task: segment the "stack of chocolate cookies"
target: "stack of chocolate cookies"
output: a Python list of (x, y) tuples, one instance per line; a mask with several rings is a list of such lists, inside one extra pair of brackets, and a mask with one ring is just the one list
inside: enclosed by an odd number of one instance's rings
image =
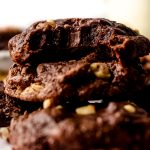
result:
[[(62, 149), (71, 150), (89, 150), (100, 149), (111, 150), (115, 149), (122, 150), (146, 150), (150, 149), (150, 145), (148, 141), (150, 140), (150, 118), (147, 112), (129, 100), (133, 99), (136, 104), (136, 95), (144, 89), (148, 81), (146, 80), (148, 75), (139, 58), (149, 54), (150, 50), (150, 40), (122, 24), (105, 19), (96, 18), (74, 19), (66, 19), (42, 21), (35, 23), (20, 34), (13, 37), (9, 42), (9, 47), (11, 58), (14, 63), (10, 69), (4, 85), (5, 89), (5, 94), (18, 101), (26, 103), (30, 106), (36, 105), (32, 111), (40, 107), (40, 109), (30, 114), (25, 113), (24, 115), (18, 118), (14, 118), (11, 122), (10, 131), (10, 142), (13, 146), (15, 150), (58, 150)], [(23, 105), (27, 111), (30, 109)], [(44, 105), (41, 109), (41, 103)]]

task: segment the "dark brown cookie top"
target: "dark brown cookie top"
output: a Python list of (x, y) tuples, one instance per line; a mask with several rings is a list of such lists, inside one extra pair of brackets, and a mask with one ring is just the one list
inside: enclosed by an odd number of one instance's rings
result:
[(143, 149), (145, 150), (149, 150), (150, 146), (149, 142), (150, 138), (150, 118), (146, 112), (135, 105), (135, 104), (128, 102), (117, 103), (111, 102), (107, 107), (99, 110), (94, 109), (94, 106), (90, 105), (82, 107), (76, 109), (76, 113), (71, 113), (65, 112), (62, 108), (58, 107), (48, 110), (44, 110), (35, 112), (31, 114), (20, 117), (16, 120), (12, 120), (10, 130), (11, 132), (10, 141), (13, 146), (14, 150), (38, 150), (36, 149), (43, 150), (47, 149), (56, 150), (62, 149), (69, 150), (81, 150), (102, 149), (109, 150), (115, 148), (126, 150), (128, 149), (133, 150), (139, 150)]
[(122, 95), (127, 95), (137, 91), (142, 88), (144, 84), (143, 80), (144, 76), (144, 73), (142, 69), (137, 63), (134, 67), (133, 64), (129, 67), (124, 67), (119, 63), (115, 61), (109, 62), (102, 62), (97, 59), (97, 53), (92, 53), (80, 60), (58, 62), (56, 63), (44, 63), (37, 65), (39, 66), (35, 66), (28, 64), (22, 66), (15, 64), (10, 68), (8, 76), (5, 83), (5, 91), (8, 95), (27, 101), (43, 101), (47, 99), (52, 99), (52, 101), (57, 103), (70, 101), (75, 102), (82, 101), (86, 101), (90, 99), (99, 99), (105, 97), (118, 96)]
[(9, 26), (11, 27), (0, 28), (0, 50), (8, 50), (8, 42), (10, 39), (11, 38), (16, 35), (21, 33), (22, 31), (22, 29), (15, 27), (13, 27)]
[(150, 41), (143, 36), (136, 34), (138, 33), (122, 24), (111, 21), (106, 19), (98, 18), (88, 18), (84, 19), (78, 18), (73, 18), (69, 19), (61, 19), (52, 21), (41, 21), (33, 24), (27, 29), (21, 33), (12, 38), (9, 42), (9, 48), (12, 60), (18, 63), (23, 63), (30, 62), (28, 63), (39, 62), (45, 62), (65, 60), (77, 59), (88, 54), (90, 52), (94, 51), (98, 51), (100, 56), (109, 59), (116, 59), (126, 61), (130, 60), (134, 58), (148, 54), (150, 50)]
[(35, 103), (20, 101), (19, 99), (13, 98), (5, 94), (4, 93), (4, 88), (3, 83), (4, 82), (0, 81), (0, 127), (4, 127), (9, 125), (10, 124), (10, 120), (13, 118), (18, 117), (18, 116), (23, 114), (25, 111), (30, 112), (31, 112), (39, 108), (40, 108), (41, 105), (39, 103)]

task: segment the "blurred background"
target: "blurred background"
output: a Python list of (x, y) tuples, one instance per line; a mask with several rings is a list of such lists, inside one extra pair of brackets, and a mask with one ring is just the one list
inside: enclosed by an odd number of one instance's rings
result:
[(36, 0), (5, 0), (1, 2), (0, 17), (0, 80), (5, 77), (9, 68), (12, 63), (10, 59), (9, 54), (7, 45), (10, 38), (16, 34), (20, 33), (23, 29), (28, 27), (31, 24), (36, 21), (42, 20), (76, 17), (98, 17), (107, 18), (119, 22), (123, 23), (132, 28), (138, 30), (142, 34), (146, 36), (150, 39), (150, 0)]
[(47, 19), (51, 18), (50, 19), (74, 17), (103, 17), (114, 20), (119, 22), (124, 23), (129, 26), (140, 31), (140, 33), (150, 38), (150, 0), (36, 0), (21, 0), (3, 0), (5, 1), (1, 1), (0, 18), (0, 27), (6, 26), (13, 25), (21, 27), (26, 27), (35, 21), (40, 20)]

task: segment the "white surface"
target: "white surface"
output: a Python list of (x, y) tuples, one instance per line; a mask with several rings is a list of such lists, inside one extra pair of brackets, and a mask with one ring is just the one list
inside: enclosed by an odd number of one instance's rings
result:
[(4, 140), (0, 139), (0, 150), (12, 150), (11, 146)]
[(150, 37), (150, 0), (36, 0), (3, 0), (5, 1), (1, 1), (0, 18), (0, 26), (9, 25), (14, 25), (24, 27), (26, 27), (32, 23), (38, 20), (49, 19), (76, 17), (104, 17), (124, 23), (132, 27), (140, 30), (142, 34), (143, 34)]
[(22, 26), (25, 26), (37, 20), (41, 20), (50, 18), (51, 19), (61, 18), (68, 17), (93, 17), (104, 16), (105, 7), (104, 5), (106, 0), (57, 0), (37, 0), (39, 1), (31, 0), (5, 0), (1, 2), (1, 6), (3, 3), (3, 8), (2, 6), (0, 10), (0, 14), (4, 14), (5, 16), (6, 17), (1, 17), (0, 21), (0, 25), (6, 25), (10, 24)]

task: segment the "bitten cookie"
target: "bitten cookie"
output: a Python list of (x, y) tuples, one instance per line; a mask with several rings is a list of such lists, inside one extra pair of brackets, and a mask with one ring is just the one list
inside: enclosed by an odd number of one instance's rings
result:
[(129, 60), (148, 54), (150, 51), (150, 41), (145, 37), (140, 35), (136, 32), (122, 24), (111, 21), (106, 19), (98, 18), (88, 18), (84, 19), (78, 18), (73, 18), (69, 19), (62, 19), (51, 21), (42, 21), (35, 23), (28, 28), (20, 34), (19, 34), (12, 38), (9, 42), (9, 48), (12, 60), (15, 62), (22, 64), (22, 63), (43, 62), (66, 60), (75, 59), (84, 56), (93, 51), (98, 51), (102, 57), (109, 59), (117, 59), (121, 61), (129, 62)]

